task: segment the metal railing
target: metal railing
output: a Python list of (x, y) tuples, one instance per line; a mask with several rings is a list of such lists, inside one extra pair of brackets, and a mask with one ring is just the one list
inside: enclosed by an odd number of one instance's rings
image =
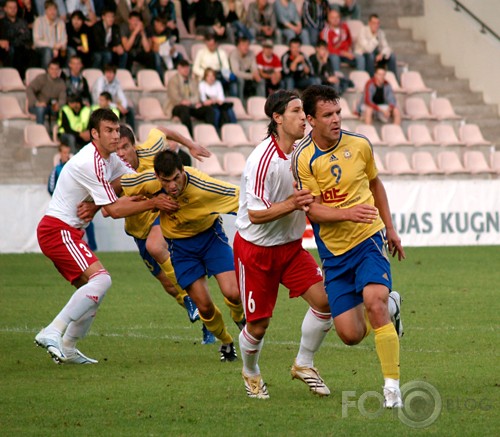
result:
[(496, 40), (500, 42), (500, 36), (495, 32), (485, 23), (479, 18), (471, 11), (459, 1), (457, 0), (452, 0), (455, 4), (455, 6), (454, 10), (458, 12), (462, 10), (465, 12), (478, 23), (481, 27), (480, 32), (484, 34), (489, 33), (494, 37), (496, 38)]

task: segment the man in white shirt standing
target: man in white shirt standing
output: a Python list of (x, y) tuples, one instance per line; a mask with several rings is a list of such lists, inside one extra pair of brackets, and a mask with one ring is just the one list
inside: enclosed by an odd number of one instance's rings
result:
[(40, 222), (37, 229), (38, 242), (43, 253), (50, 258), (63, 277), (77, 288), (68, 302), (51, 323), (36, 335), (35, 342), (38, 346), (45, 348), (55, 362), (69, 364), (96, 364), (96, 360), (87, 357), (76, 348), (77, 341), (83, 338), (89, 330), (98, 308), (111, 284), (111, 277), (99, 260), (82, 238), (87, 222), (79, 218), (77, 214), (78, 205), (85, 200), (92, 200), (114, 219), (129, 216), (155, 208), (165, 208), (165, 196), (145, 200), (129, 197), (118, 198), (111, 184), (125, 174), (135, 171), (118, 157), (115, 152), (119, 142), (119, 119), (110, 109), (98, 109), (92, 113), (89, 124), (92, 142), (87, 145), (65, 165), (45, 215)]
[(328, 396), (330, 391), (313, 365), (313, 357), (332, 325), (331, 315), (323, 284), (322, 272), (313, 258), (302, 246), (302, 236), (306, 227), (305, 212), (314, 198), (308, 190), (296, 190), (291, 168), (291, 157), (295, 142), (304, 136), (306, 122), (301, 99), (292, 91), (278, 90), (267, 99), (265, 107), (266, 115), (271, 118), (268, 128), (268, 136), (249, 156), (241, 181), (239, 209), (236, 224), (237, 231), (234, 242), (235, 267), (247, 323), (239, 337), (239, 341), (243, 366), (242, 374), (247, 394), (251, 398), (265, 399), (269, 397), (266, 385), (262, 379), (258, 363), (264, 337), (275, 306), (280, 283), (287, 287), (291, 298), (302, 296), (310, 306), (303, 321), (302, 334), (299, 351), (291, 370), (292, 377), (306, 382), (312, 392), (320, 396)]

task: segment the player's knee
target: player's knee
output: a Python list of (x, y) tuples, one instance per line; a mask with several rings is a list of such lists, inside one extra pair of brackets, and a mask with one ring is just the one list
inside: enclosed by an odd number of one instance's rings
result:
[(352, 346), (359, 344), (362, 340), (364, 337), (364, 332), (361, 336), (360, 333), (352, 332), (347, 333), (341, 331), (337, 331), (337, 333), (339, 337), (345, 345)]
[(89, 283), (91, 283), (96, 286), (96, 289), (98, 289), (102, 299), (106, 293), (112, 285), (112, 281), (111, 277), (107, 271), (102, 271), (97, 274), (96, 274), (89, 279)]

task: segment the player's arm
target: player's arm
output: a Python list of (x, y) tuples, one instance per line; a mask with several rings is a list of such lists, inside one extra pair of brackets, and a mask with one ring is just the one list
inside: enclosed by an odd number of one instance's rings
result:
[(321, 204), (321, 196), (316, 196), (313, 203), (309, 204), (309, 210), (307, 214), (310, 221), (317, 223), (327, 223), (345, 221), (350, 221), (358, 223), (373, 223), (378, 216), (377, 208), (368, 204), (361, 204), (348, 208), (331, 208)]
[(106, 205), (102, 205), (103, 210), (114, 219), (126, 217), (144, 212), (150, 210), (159, 210), (164, 211), (170, 209), (170, 202), (165, 194), (161, 194), (150, 199), (145, 198), (142, 196), (130, 196), (132, 197), (124, 196), (119, 198), (114, 202)]
[(405, 259), (405, 253), (401, 243), (401, 241), (394, 227), (391, 216), (390, 209), (384, 185), (377, 175), (374, 179), (370, 180), (370, 189), (374, 197), (375, 205), (378, 209), (380, 216), (386, 227), (386, 236), (388, 243), (388, 248), (393, 257), (397, 254), (399, 260)]
[(183, 145), (188, 148), (191, 155), (196, 159), (202, 161), (202, 157), (209, 157), (211, 154), (206, 148), (200, 145), (185, 137), (179, 133), (175, 131), (162, 126), (157, 126), (156, 128), (165, 134), (168, 140), (172, 140)]

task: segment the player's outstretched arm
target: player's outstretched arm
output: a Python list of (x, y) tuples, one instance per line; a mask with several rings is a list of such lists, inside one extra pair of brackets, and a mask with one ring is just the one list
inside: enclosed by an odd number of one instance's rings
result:
[(187, 138), (175, 131), (158, 125), (157, 129), (163, 132), (166, 136), (168, 140), (172, 140), (183, 145), (188, 148), (191, 155), (196, 159), (202, 161), (202, 157), (208, 157), (212, 154), (206, 148), (198, 144)]
[(332, 208), (322, 205), (320, 197), (316, 196), (314, 202), (309, 206), (308, 217), (312, 222), (319, 223), (327, 223), (343, 221), (350, 221), (358, 223), (373, 223), (373, 221), (377, 219), (378, 215), (377, 208), (368, 204), (361, 204), (348, 208)]
[(126, 217), (150, 210), (166, 210), (171, 208), (171, 202), (167, 200), (167, 196), (163, 195), (159, 195), (149, 199), (142, 196), (124, 196), (119, 198), (114, 202), (110, 204), (102, 206), (103, 210), (114, 219)]

